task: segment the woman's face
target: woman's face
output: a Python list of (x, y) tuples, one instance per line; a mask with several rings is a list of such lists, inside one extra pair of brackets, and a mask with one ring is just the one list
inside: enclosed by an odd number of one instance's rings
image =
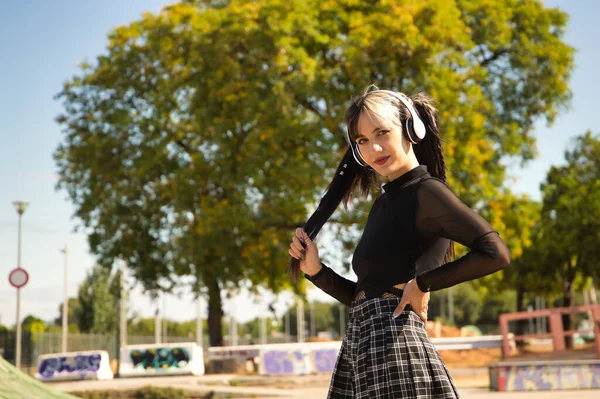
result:
[(398, 118), (396, 108), (391, 105), (376, 105), (375, 109), (371, 112), (364, 110), (360, 115), (357, 126), (358, 130), (358, 136), (355, 140), (362, 155), (368, 165), (381, 175), (391, 180), (395, 179), (413, 167), (410, 163), (408, 154), (412, 150), (411, 145), (408, 140), (404, 137)]

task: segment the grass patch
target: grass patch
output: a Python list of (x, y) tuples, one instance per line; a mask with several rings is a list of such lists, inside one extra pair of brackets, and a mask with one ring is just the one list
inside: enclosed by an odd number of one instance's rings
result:
[(155, 387), (150, 386), (132, 391), (86, 391), (72, 392), (71, 394), (82, 399), (189, 399), (193, 398), (185, 390), (166, 387)]

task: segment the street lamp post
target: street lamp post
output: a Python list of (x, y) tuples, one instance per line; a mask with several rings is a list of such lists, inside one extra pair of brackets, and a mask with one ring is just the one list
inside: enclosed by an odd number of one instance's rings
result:
[(200, 294), (198, 294), (197, 301), (197, 310), (196, 331), (196, 337), (197, 345), (200, 347), (204, 348), (203, 341), (203, 336), (202, 319), (201, 312), (202, 304), (202, 300)]
[(302, 343), (300, 342), (305, 342), (304, 318), (304, 304), (302, 300), (298, 298), (297, 305), (297, 342)]
[(120, 321), (121, 325), (120, 334), (120, 346), (123, 347), (127, 345), (128, 335), (128, 327), (127, 314), (128, 298), (127, 275), (127, 265), (123, 260), (122, 265), (120, 279), (121, 291), (120, 300)]
[[(17, 298), (16, 321), (16, 353), (15, 364), (18, 370), (20, 368), (21, 360), (21, 330), (20, 307), (20, 303), (21, 299), (20, 294), (20, 287), (17, 287)], [(22, 221), (22, 216), (28, 206), (28, 202), (20, 201), (14, 201), (13, 204), (19, 216), (18, 219), (18, 256), (17, 269), (22, 269), (21, 257), (21, 253)]]
[(315, 312), (314, 305), (314, 301), (310, 302), (310, 317), (311, 335), (312, 337), (316, 337), (316, 332), (315, 315), (314, 310)]
[(68, 282), (67, 277), (67, 266), (68, 248), (66, 244), (64, 249), (60, 250), (64, 255), (64, 273), (63, 292), (63, 296), (62, 323), (62, 351), (63, 353), (67, 352), (68, 322), (68, 313), (69, 309), (68, 298), (68, 290), (67, 286)]

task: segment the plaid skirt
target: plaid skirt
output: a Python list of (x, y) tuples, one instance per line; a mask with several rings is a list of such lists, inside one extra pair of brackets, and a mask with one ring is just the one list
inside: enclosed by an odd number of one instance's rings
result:
[(425, 324), (408, 305), (398, 318), (392, 319), (393, 312), (400, 302), (400, 298), (377, 298), (360, 300), (352, 302), (347, 328), (333, 373), (327, 397), (336, 399), (349, 398), (363, 399), (380, 398), (390, 399), (403, 398), (433, 398), (437, 399), (460, 398), (447, 368), (427, 335)]

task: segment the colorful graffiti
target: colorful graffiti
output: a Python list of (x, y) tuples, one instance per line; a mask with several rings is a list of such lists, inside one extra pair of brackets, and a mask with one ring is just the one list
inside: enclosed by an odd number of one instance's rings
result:
[(301, 350), (271, 350), (265, 352), (262, 359), (266, 373), (270, 375), (295, 374), (306, 372), (309, 371), (305, 363), (303, 354)]
[(311, 358), (313, 365), (314, 370), (318, 372), (333, 372), (335, 364), (337, 360), (339, 349), (320, 349), (314, 350), (311, 354)]
[(260, 345), (260, 355), (254, 360), (258, 362), (258, 370), (261, 375), (293, 375), (313, 373), (331, 373), (335, 366), (341, 345), (340, 341), (320, 342), (279, 344)]
[(600, 388), (600, 363), (598, 364), (566, 364), (544, 365), (500, 366), (496, 369), (497, 375), (497, 390), (502, 391), (550, 390), (555, 389), (581, 389)]
[(185, 343), (171, 343), (125, 346), (121, 347), (121, 361), (118, 374), (122, 377), (146, 376), (155, 375), (204, 375), (204, 364), (202, 347), (198, 346), (194, 343)]
[(263, 373), (270, 375), (301, 374), (316, 372), (332, 372), (336, 363), (339, 349), (335, 348), (314, 349), (307, 345), (305, 348), (273, 350), (265, 350), (260, 357), (263, 364)]
[(50, 379), (62, 374), (71, 374), (78, 373), (80, 378), (84, 378), (89, 374), (96, 374), (100, 368), (101, 356), (98, 352), (93, 354), (48, 357), (41, 360), (38, 369), (39, 376), (44, 379)]
[(188, 352), (185, 348), (176, 348), (150, 348), (142, 350), (132, 350), (130, 353), (130, 357), (134, 367), (146, 369), (148, 370), (153, 369), (178, 368), (186, 367), (190, 360), (190, 356)]

